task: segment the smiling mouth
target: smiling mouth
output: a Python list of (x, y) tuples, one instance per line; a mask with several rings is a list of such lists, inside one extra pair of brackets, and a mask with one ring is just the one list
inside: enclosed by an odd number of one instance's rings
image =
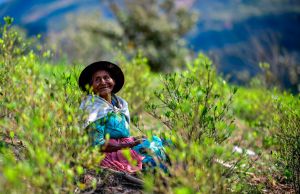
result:
[(109, 87), (100, 87), (102, 88), (98, 88), (101, 89), (109, 89)]

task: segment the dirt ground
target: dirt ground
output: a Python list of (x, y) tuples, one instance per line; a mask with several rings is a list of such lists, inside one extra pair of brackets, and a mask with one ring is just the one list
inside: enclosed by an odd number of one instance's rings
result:
[[(143, 193), (143, 181), (138, 177), (133, 175), (129, 175), (124, 173), (111, 170), (105, 170), (97, 175), (96, 173), (91, 171), (86, 173), (82, 178), (81, 176), (81, 182), (86, 184), (88, 186), (85, 190), (76, 189), (75, 193), (84, 194), (100, 194), (105, 193), (124, 194), (139, 194)], [(92, 186), (92, 182), (96, 182), (96, 185)]]

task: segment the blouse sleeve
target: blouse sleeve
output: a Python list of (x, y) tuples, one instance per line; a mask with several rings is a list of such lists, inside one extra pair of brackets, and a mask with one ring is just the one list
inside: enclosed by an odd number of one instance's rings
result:
[(90, 125), (88, 130), (89, 136), (92, 146), (100, 146), (104, 145), (105, 141), (105, 134), (104, 136), (105, 125), (102, 119), (98, 119), (100, 120), (97, 120)]

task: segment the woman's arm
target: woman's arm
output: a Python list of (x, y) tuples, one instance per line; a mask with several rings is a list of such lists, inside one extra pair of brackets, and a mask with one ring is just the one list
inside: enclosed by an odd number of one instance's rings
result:
[(135, 141), (136, 140), (139, 139), (143, 139), (143, 140), (147, 139), (147, 136), (143, 135), (141, 135), (133, 137)]
[(141, 143), (143, 141), (140, 139), (138, 139), (132, 142), (126, 143), (119, 143), (121, 144), (109, 142), (101, 147), (101, 151), (104, 152), (112, 152), (127, 148), (131, 148)]
[(90, 125), (89, 132), (90, 140), (92, 141), (92, 145), (95, 146), (99, 146), (101, 151), (104, 152), (112, 152), (127, 148), (131, 148), (143, 142), (142, 138), (134, 138), (132, 142), (124, 143), (116, 143), (110, 142), (105, 140), (105, 127), (106, 127), (104, 118), (99, 120), (95, 121), (94, 123)]

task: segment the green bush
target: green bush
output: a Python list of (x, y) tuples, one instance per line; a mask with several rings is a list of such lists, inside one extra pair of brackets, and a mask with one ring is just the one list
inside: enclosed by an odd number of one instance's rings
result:
[(171, 139), (175, 147), (167, 148), (167, 152), (169, 155), (173, 164), (169, 168), (171, 177), (159, 173), (154, 179), (148, 178), (154, 175), (145, 176), (150, 185), (156, 185), (152, 188), (154, 192), (195, 193), (225, 193), (233, 191), (238, 192), (244, 189), (248, 184), (243, 185), (239, 183), (246, 179), (246, 172), (250, 167), (247, 159), (237, 153), (232, 153), (232, 146), (227, 141), (235, 127), (233, 123), (232, 111), (230, 106), (236, 89), (228, 86), (225, 81), (219, 78), (211, 65), (211, 61), (201, 53), (198, 58), (191, 64), (187, 68), (184, 72), (169, 74), (162, 78), (163, 86), (155, 91), (157, 102), (149, 102), (147, 107), (150, 114), (152, 115), (165, 125), (164, 130), (161, 130), (161, 136)]
[(236, 116), (241, 119), (247, 121), (250, 126), (253, 127), (266, 127), (267, 123), (265, 121), (271, 120), (273, 116), (269, 113), (274, 111), (273, 102), (273, 97), (280, 94), (277, 90), (270, 91), (263, 88), (247, 88), (239, 87), (236, 97), (233, 102), (233, 108), (235, 116)]
[(299, 163), (299, 120), (299, 96), (294, 96), (286, 92), (280, 92), (277, 88), (267, 89), (266, 85), (259, 83), (260, 79), (252, 79), (257, 82), (256, 85), (251, 88), (244, 88), (240, 87), (233, 104), (234, 113), (236, 117), (243, 121), (247, 128), (247, 129), (243, 131), (243, 143), (249, 145), (257, 153), (261, 153), (259, 161), (256, 164), (256, 168), (262, 170), (256, 170), (255, 174), (263, 176), (268, 175), (268, 180), (274, 182), (273, 184), (285, 184), (290, 187), (294, 188), (295, 192), (299, 192)]
[(234, 89), (230, 92), (225, 82), (219, 81), (215, 71), (211, 66), (211, 62), (208, 58), (201, 54), (194, 62), (188, 66), (187, 70), (180, 73), (167, 74), (162, 80), (163, 86), (160, 90), (156, 90), (155, 94), (159, 101), (158, 103), (149, 103), (148, 108), (151, 114), (160, 120), (171, 130), (181, 134), (186, 139), (200, 140), (203, 135), (213, 138), (217, 143), (221, 143), (229, 137), (230, 133), (233, 129), (233, 118), (229, 111), (229, 107), (232, 101), (233, 94), (237, 91)]
[(275, 123), (277, 127), (277, 130), (275, 136), (277, 140), (278, 151), (277, 158), (279, 162), (283, 165), (283, 173), (293, 184), (296, 193), (300, 193), (300, 95), (296, 96), (291, 95), (287, 94), (286, 95), (277, 100)]

